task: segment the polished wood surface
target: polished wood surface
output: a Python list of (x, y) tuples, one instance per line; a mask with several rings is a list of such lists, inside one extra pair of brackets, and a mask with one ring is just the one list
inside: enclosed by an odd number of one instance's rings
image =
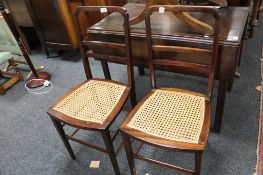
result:
[[(216, 79), (230, 79), (234, 77), (239, 46), (242, 41), (242, 39), (248, 15), (249, 8), (245, 7), (230, 7), (220, 9), (221, 15), (221, 24), (223, 27), (220, 32), (220, 42), (221, 48), (219, 65), (219, 69), (216, 75)], [(184, 42), (190, 46), (201, 44), (209, 46), (210, 38), (201, 33), (190, 28), (185, 24), (181, 22), (172, 14), (159, 15), (155, 14), (152, 21), (153, 25), (153, 33), (157, 42), (174, 43), (175, 46), (177, 43)], [(118, 40), (122, 40), (122, 31), (120, 23), (121, 23), (119, 15), (111, 15), (104, 20), (89, 28), (88, 31), (89, 38), (97, 38), (102, 37), (105, 41)], [(133, 52), (134, 64), (138, 65), (142, 64), (146, 66), (147, 52), (145, 36), (145, 26), (143, 22), (131, 27), (133, 47)], [(125, 6), (130, 14), (131, 18), (142, 11), (144, 9), (144, 5), (130, 3)], [(209, 23), (210, 19), (202, 15), (195, 14), (195, 16)], [(200, 62), (204, 62), (208, 61), (204, 58), (196, 61)], [(109, 26), (108, 22), (113, 22)], [(111, 51), (105, 50), (105, 53)], [(111, 60), (117, 62), (120, 60)], [(172, 23), (167, 24), (167, 21)], [(166, 26), (164, 27), (158, 27), (160, 26)]]
[[(220, 25), (223, 26), (220, 30), (219, 62), (215, 73), (215, 77), (219, 82), (217, 105), (214, 129), (218, 132), (220, 131), (223, 112), (226, 88), (229, 82), (234, 80), (235, 76), (236, 68), (239, 58), (242, 54), (242, 46), (244, 39), (245, 32), (248, 19), (249, 7), (229, 7), (220, 9), (220, 19), (221, 17)], [(173, 45), (182, 45), (190, 47), (199, 46), (199, 45), (205, 48), (211, 47), (211, 39), (209, 36), (205, 36), (200, 32), (194, 30), (186, 24), (183, 23), (172, 14), (166, 13), (161, 15), (157, 13), (153, 15), (152, 20), (153, 26), (152, 31), (155, 43), (159, 43)], [(119, 15), (112, 14), (87, 30), (87, 34), (90, 40), (91, 39), (103, 38), (106, 42), (115, 41), (121, 41), (123, 38), (123, 31), (121, 28), (121, 21)], [(133, 60), (134, 65), (148, 67), (147, 60), (147, 51), (145, 35), (145, 24), (142, 22), (131, 27), (132, 38)], [(131, 17), (132, 18), (141, 13), (144, 9), (146, 5), (129, 3), (125, 5)], [(159, 69), (187, 74), (202, 76), (207, 77), (207, 74), (198, 72), (188, 69), (181, 68), (173, 69), (161, 66), (160, 65)], [(203, 57), (202, 59), (193, 59), (195, 54), (185, 56), (185, 54), (179, 54), (178, 59), (190, 62), (199, 63), (209, 63), (207, 57)], [(210, 18), (205, 15), (196, 14), (192, 13), (193, 16), (207, 23), (212, 25)], [(96, 58), (100, 60), (117, 63), (125, 64), (124, 60), (109, 58)], [(111, 49), (93, 49), (97, 53), (101, 53), (106, 55), (115, 52)], [(160, 57), (166, 57), (170, 55), (164, 54)], [(124, 55), (120, 52), (114, 54)]]
[[(186, 13), (180, 13), (176, 14), (176, 16), (177, 18), (186, 23), (192, 27), (200, 31), (204, 32), (204, 34), (212, 35), (212, 30), (211, 26), (201, 21), (196, 19), (190, 15)], [(170, 0), (148, 0), (147, 2), (146, 0), (145, 8), (142, 12), (130, 20), (130, 22), (132, 25), (137, 24), (143, 21), (145, 17), (146, 11), (147, 8), (154, 5), (179, 5), (179, 3), (178, 1)]]
[[(146, 34), (148, 53), (148, 58), (147, 60), (149, 65), (151, 81), (153, 90), (146, 95), (127, 116), (120, 126), (120, 130), (122, 131), (125, 142), (126, 153), (130, 167), (131, 174), (136, 174), (135, 170), (134, 159), (135, 158), (153, 163), (187, 173), (192, 174), (199, 175), (201, 167), (201, 155), (205, 148), (208, 136), (210, 125), (211, 98), (214, 82), (216, 66), (218, 62), (219, 34), (220, 25), (219, 10), (215, 8), (211, 7), (183, 6), (165, 6), (165, 9), (176, 14), (186, 12), (200, 12), (212, 17), (214, 22), (213, 31), (213, 35), (211, 38), (212, 46), (210, 49), (204, 48), (200, 45), (196, 47), (189, 47), (182, 45), (167, 45), (163, 43), (159, 44), (154, 44), (153, 34), (152, 30), (153, 26), (151, 22), (151, 17), (152, 13), (158, 11), (160, 6), (153, 6), (147, 9), (145, 22), (146, 26)], [(153, 94), (156, 89), (158, 89), (176, 92), (180, 92), (192, 95), (204, 97), (205, 99), (205, 106), (204, 119), (198, 143), (197, 144), (182, 142), (161, 138), (130, 127), (128, 125), (136, 113), (142, 106), (147, 99)], [(173, 88), (158, 88), (157, 83), (156, 85), (155, 69), (159, 65), (173, 67), (184, 67), (188, 69), (195, 69), (196, 71), (207, 72), (208, 76), (207, 94), (200, 94), (195, 92)], [(147, 144), (165, 149), (189, 152), (195, 153), (195, 171), (190, 170), (180, 167), (143, 157), (142, 156), (132, 152), (132, 145), (129, 140), (136, 139)], [(191, 50), (196, 55), (196, 59), (198, 59), (204, 55), (208, 55), (209, 60), (209, 64), (195, 64), (183, 61), (178, 61), (176, 58), (179, 53), (191, 54)], [(159, 55), (155, 53), (156, 51), (168, 53), (166, 52), (172, 53), (173, 57), (163, 59), (159, 57)], [(162, 106), (162, 105), (159, 101), (159, 105)]]

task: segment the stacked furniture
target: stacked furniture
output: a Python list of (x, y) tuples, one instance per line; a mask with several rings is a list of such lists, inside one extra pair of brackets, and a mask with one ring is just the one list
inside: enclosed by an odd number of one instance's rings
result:
[[(99, 0), (92, 1), (86, 0), (50, 0), (24, 0), (27, 8), (32, 19), (34, 26), (39, 38), (42, 45), (45, 49), (48, 57), (49, 55), (48, 48), (54, 48), (61, 49), (74, 50), (78, 48), (77, 35), (76, 31), (73, 24), (72, 12), (77, 6), (86, 5), (92, 5), (96, 6), (101, 5), (117, 5), (121, 6), (125, 4), (123, 0), (118, 1), (114, 0), (109, 1)], [(90, 26), (101, 20), (104, 16), (97, 13), (91, 15), (87, 13), (79, 17), (82, 22), (82, 32), (85, 32), (85, 29)]]

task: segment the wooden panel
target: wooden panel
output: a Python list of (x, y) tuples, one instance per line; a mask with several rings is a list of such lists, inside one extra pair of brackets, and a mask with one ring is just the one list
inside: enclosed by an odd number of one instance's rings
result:
[(36, 20), (36, 22), (39, 26), (42, 32), (43, 36), (45, 40), (51, 43), (57, 43), (70, 44), (70, 40), (68, 34), (62, 15), (60, 11), (60, 8), (57, 1), (51, 0), (30, 0), (31, 5), (33, 9), (34, 16)]
[(25, 4), (24, 0), (5, 0), (6, 3), (12, 15), (12, 16), (16, 22), (19, 26), (29, 27), (33, 27), (34, 26), (28, 11)]
[[(107, 5), (124, 5), (126, 1), (124, 0), (119, 1), (115, 0), (111, 1), (98, 0), (94, 1), (86, 0), (31, 0), (25, 0), (27, 7), (32, 19), (34, 24), (40, 40), (43, 46), (48, 47), (54, 47), (64, 49), (76, 49), (78, 45), (77, 40), (77, 36), (76, 31), (74, 25), (73, 18), (72, 14), (76, 7), (82, 5), (101, 5), (105, 3)], [(86, 14), (81, 14), (80, 19), (82, 26), (81, 30), (83, 34), (86, 33), (86, 29), (102, 19), (101, 13), (88, 13)]]

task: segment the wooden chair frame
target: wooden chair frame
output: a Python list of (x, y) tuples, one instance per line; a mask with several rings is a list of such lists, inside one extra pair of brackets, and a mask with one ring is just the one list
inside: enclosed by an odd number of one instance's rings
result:
[[(153, 90), (144, 97), (128, 115), (121, 125), (120, 128), (123, 136), (125, 149), (130, 169), (132, 175), (136, 175), (134, 159), (139, 159), (151, 163), (159, 165), (189, 174), (200, 175), (201, 163), (201, 157), (206, 145), (210, 124), (210, 111), (211, 97), (213, 88), (216, 65), (218, 56), (219, 38), (219, 25), (220, 21), (219, 16), (219, 11), (216, 7), (193, 6), (172, 6), (153, 6), (147, 9), (145, 22), (146, 26), (146, 30), (148, 50), (148, 59), (150, 72), (150, 76)], [(181, 142), (160, 138), (129, 127), (127, 126), (137, 111), (141, 106), (154, 92), (157, 87), (156, 84), (155, 71), (154, 67), (162, 65), (169, 66), (177, 68), (184, 67), (191, 69), (195, 71), (206, 72), (208, 75), (208, 90), (207, 94), (201, 94), (189, 91), (177, 89), (166, 89), (162, 88), (163, 90), (167, 90), (183, 92), (195, 95), (203, 96), (205, 99), (205, 116), (202, 130), (197, 144)], [(200, 12), (209, 14), (213, 16), (215, 20), (213, 37), (211, 50), (206, 49), (176, 46), (164, 46), (153, 44), (153, 37), (151, 31), (151, 22), (150, 18), (153, 12), (158, 11), (160, 7), (164, 7), (166, 12), (167, 11), (175, 13), (190, 12)], [(138, 154), (142, 146), (134, 152), (132, 148), (132, 144), (131, 139), (140, 141), (141, 143), (170, 150), (195, 153), (195, 171), (187, 169), (177, 166), (151, 159)], [(194, 53), (199, 55), (202, 54), (211, 56), (211, 65), (190, 63), (168, 59), (154, 58), (154, 52), (165, 52)]]
[[(48, 114), (49, 114), (64, 144), (72, 159), (75, 159), (75, 156), (69, 142), (71, 140), (84, 145), (109, 154), (109, 156), (116, 174), (120, 175), (120, 172), (116, 157), (121, 147), (118, 148), (116, 154), (113, 147), (113, 142), (117, 135), (118, 131), (114, 134), (115, 135), (111, 138), (109, 130), (110, 127), (122, 109), (129, 95), (131, 100), (132, 106), (135, 106), (137, 102), (135, 95), (133, 76), (132, 56), (131, 47), (130, 31), (129, 22), (129, 16), (128, 12), (124, 8), (112, 6), (80, 6), (75, 9), (73, 16), (78, 35), (80, 51), (86, 75), (88, 81), (92, 79), (94, 80), (90, 67), (89, 62), (89, 57), (98, 58), (107, 58), (116, 57), (113, 55), (105, 55), (97, 54), (90, 50), (93, 47), (99, 47), (101, 48), (110, 47), (114, 48), (118, 50), (126, 50), (126, 55), (121, 59), (125, 59), (127, 63), (128, 84), (119, 83), (115, 81), (109, 80), (105, 80), (103, 81), (113, 82), (127, 87), (123, 95), (113, 110), (104, 122), (101, 124), (93, 122), (88, 122), (72, 118), (54, 110), (53, 107), (58, 103), (56, 103), (48, 110)], [(99, 11), (103, 9), (106, 9), (108, 13), (116, 12), (122, 15), (124, 20), (125, 43), (124, 44), (118, 43), (108, 42), (94, 41), (88, 40), (82, 36), (80, 29), (80, 24), (78, 16), (81, 12), (86, 12)], [(104, 141), (106, 148), (95, 145), (91, 143), (85, 142), (73, 136), (81, 129), (96, 131), (100, 132)], [(70, 135), (66, 135), (63, 126), (66, 124), (77, 129)], [(73, 88), (73, 92), (81, 86), (81, 84), (74, 89)], [(62, 99), (66, 97), (70, 94), (66, 94)]]

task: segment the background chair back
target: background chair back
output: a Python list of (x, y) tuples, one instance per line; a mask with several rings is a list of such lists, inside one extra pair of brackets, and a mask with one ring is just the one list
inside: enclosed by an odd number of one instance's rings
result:
[[(113, 57), (117, 57), (123, 60), (126, 60), (127, 65), (128, 83), (129, 86), (132, 86), (133, 82), (133, 70), (132, 61), (131, 40), (130, 36), (129, 15), (126, 9), (120, 7), (114, 6), (81, 6), (77, 8), (76, 9), (73, 15), (76, 29), (78, 34), (79, 44), (81, 55), (83, 62), (86, 75), (88, 79), (93, 77), (92, 76), (92, 75), (88, 59), (91, 57), (100, 59), (101, 60), (106, 59), (104, 60), (109, 60), (115, 58)], [(81, 29), (80, 25), (81, 25), (78, 17), (81, 11), (82, 12), (93, 12), (91, 11), (95, 12), (99, 11), (102, 13), (109, 13), (116, 12), (123, 16), (123, 23), (124, 33), (125, 35), (123, 43), (120, 43), (112, 41), (110, 42), (100, 41), (100, 37), (95, 40), (90, 40), (88, 36), (88, 35), (83, 36), (81, 33)], [(105, 50), (108, 48), (112, 48), (110, 49), (116, 50), (115, 54), (113, 53), (103, 55), (101, 54), (96, 53), (97, 50)], [(124, 53), (123, 57), (116, 53), (121, 53), (120, 52)], [(92, 49), (90, 50), (88, 52), (88, 49)]]
[[(219, 38), (219, 9), (216, 7), (192, 6), (174, 5), (168, 5), (166, 6), (153, 6), (148, 8), (147, 10), (145, 22), (146, 26), (146, 30), (148, 50), (148, 59), (149, 65), (152, 84), (152, 88), (156, 88), (156, 84), (155, 69), (156, 66), (162, 67), (175, 68), (185, 68), (190, 69), (196, 72), (200, 72), (200, 74), (204, 74), (208, 75), (208, 93), (207, 95), (210, 99), (212, 92), (214, 79), (217, 60), (218, 56)], [(214, 17), (213, 34), (208, 38), (211, 38), (211, 43), (210, 47), (202, 48), (198, 47), (199, 45), (193, 47), (177, 45), (163, 45), (163, 43), (158, 43), (154, 42), (154, 36), (152, 35), (151, 20), (151, 16), (153, 12), (157, 12), (162, 13), (167, 12), (171, 12), (175, 14), (185, 12), (195, 12), (209, 14)], [(194, 59), (198, 59), (209, 58), (208, 63), (194, 63), (177, 57), (181, 55), (183, 57), (188, 54), (194, 56)]]

